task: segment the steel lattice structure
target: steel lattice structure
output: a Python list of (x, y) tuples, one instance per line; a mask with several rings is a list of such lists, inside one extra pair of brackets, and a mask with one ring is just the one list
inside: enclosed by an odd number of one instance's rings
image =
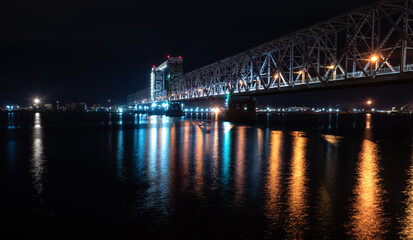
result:
[(399, 79), (413, 79), (409, 72), (413, 72), (413, 51), (409, 51), (413, 48), (413, 0), (387, 0), (372, 4), (301, 30), (233, 56), (185, 74), (175, 79), (171, 83), (167, 98), (171, 100), (187, 100), (205, 98), (221, 97), (227, 94), (242, 95), (267, 94), (276, 92), (354, 84), (365, 82), (373, 83), (383, 81), (391, 81)]

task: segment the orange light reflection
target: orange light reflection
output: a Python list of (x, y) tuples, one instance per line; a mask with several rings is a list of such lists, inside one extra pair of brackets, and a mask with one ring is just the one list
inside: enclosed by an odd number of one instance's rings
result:
[(195, 183), (194, 181), (195, 187), (195, 191), (199, 197), (203, 197), (203, 156), (204, 152), (203, 139), (203, 134), (202, 130), (198, 127), (195, 127), (196, 135), (196, 140), (195, 138), (196, 143), (195, 150)]
[(363, 141), (361, 151), (359, 155), (359, 161), (357, 165), (357, 178), (355, 187), (353, 191), (355, 196), (353, 201), (350, 219), (350, 235), (357, 239), (384, 239), (384, 234), (386, 233), (385, 226), (386, 221), (384, 217), (383, 202), (383, 198), (384, 192), (381, 184), (382, 180), (380, 177), (379, 164), (380, 159), (378, 153), (378, 147), (376, 143), (365, 139)]
[(304, 233), (307, 228), (308, 207), (307, 200), (307, 188), (306, 183), (308, 180), (306, 176), (307, 167), (306, 164), (306, 154), (307, 138), (300, 136), (300, 132), (295, 132), (293, 138), (293, 154), (291, 162), (291, 174), (290, 179), (288, 185), (288, 203), (288, 212), (287, 227), (286, 231), (288, 239), (303, 239)]
[[(267, 176), (267, 182), (265, 188), (266, 193), (265, 214), (269, 222), (268, 229), (273, 229), (277, 225), (279, 218), (280, 213), (281, 189), (281, 173), (282, 155), (281, 157), (282, 139), (283, 135), (282, 131), (272, 131), (271, 134), (270, 153), (269, 160), (269, 164)], [(267, 235), (271, 233), (268, 231)]]
[(412, 156), (412, 162), (410, 167), (408, 171), (408, 179), (406, 188), (404, 192), (404, 193), (406, 197), (405, 204), (404, 215), (400, 222), (400, 224), (402, 227), (400, 234), (402, 239), (413, 239), (413, 154)]
[(244, 202), (244, 198), (245, 172), (245, 165), (246, 143), (246, 127), (240, 127), (236, 130), (238, 130), (237, 143), (237, 148), (236, 153), (237, 151), (235, 166), (235, 195), (234, 197), (236, 206), (240, 207), (242, 206)]

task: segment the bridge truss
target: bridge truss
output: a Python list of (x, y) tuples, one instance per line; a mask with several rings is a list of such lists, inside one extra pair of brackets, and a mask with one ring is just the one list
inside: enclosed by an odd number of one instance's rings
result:
[(235, 95), (248, 95), (273, 93), (279, 91), (327, 87), (337, 85), (350, 85), (365, 81), (373, 83), (382, 79), (394, 79), (405, 75), (413, 70), (413, 8), (413, 0), (385, 0), (361, 8), (301, 30), (233, 56), (177, 77), (171, 83), (167, 98), (171, 100), (188, 100), (193, 99), (221, 97), (229, 93)]

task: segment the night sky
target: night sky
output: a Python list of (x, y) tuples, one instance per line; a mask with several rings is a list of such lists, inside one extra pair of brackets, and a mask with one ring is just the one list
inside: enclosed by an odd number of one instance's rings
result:
[[(117, 104), (126, 103), (126, 95), (130, 93), (148, 86), (151, 66), (160, 64), (165, 60), (167, 54), (184, 57), (184, 73), (256, 46), (323, 20), (348, 11), (370, 2), (365, 0), (349, 1), (265, 1), (261, 0), (247, 1), (146, 1), (142, 0), (126, 1), (91, 1), (87, 0), (75, 1), (17, 1), (7, 1), (0, 10), (1, 33), (0, 44), (1, 53), (0, 76), (1, 81), (0, 98), (0, 105), (14, 103), (25, 104), (38, 95), (45, 101), (59, 100), (63, 102), (84, 101), (90, 104), (97, 103), (105, 103), (108, 98)], [(285, 94), (264, 98), (275, 105), (312, 105), (357, 103), (367, 98), (375, 98), (377, 103), (386, 106), (413, 100), (413, 84), (374, 88), (366, 88), (335, 91), (325, 91), (297, 94)]]

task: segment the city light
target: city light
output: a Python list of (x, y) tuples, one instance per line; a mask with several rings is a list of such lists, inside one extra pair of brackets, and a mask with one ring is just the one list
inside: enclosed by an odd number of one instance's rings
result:
[(37, 97), (35, 100), (34, 98), (34, 103), (36, 104), (40, 103), (40, 101)]
[(366, 105), (371, 105), (373, 102), (370, 100), (369, 99), (366, 103), (368, 104)]
[(331, 65), (326, 68), (330, 69), (334, 69), (334, 65)]
[(376, 62), (378, 59), (376, 55), (373, 55), (370, 60), (373, 62)]

